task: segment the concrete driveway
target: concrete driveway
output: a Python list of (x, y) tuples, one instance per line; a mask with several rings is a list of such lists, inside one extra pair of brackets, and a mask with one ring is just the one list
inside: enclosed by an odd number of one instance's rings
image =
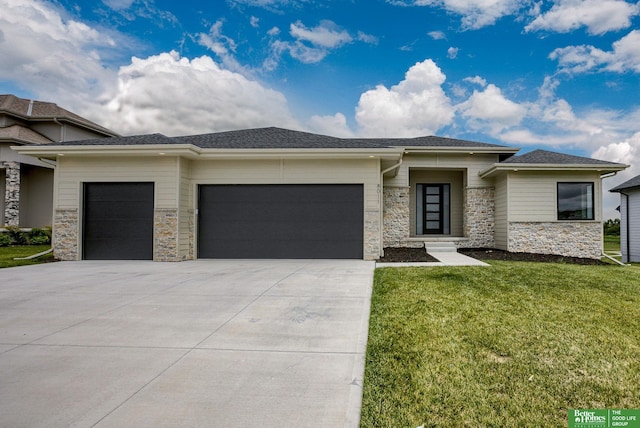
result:
[(179, 263), (127, 262), (65, 262), (0, 270), (0, 426), (15, 427), (195, 427), (331, 427), (358, 426), (370, 300), (374, 263), (361, 261), (290, 260), (248, 261), (203, 260)]

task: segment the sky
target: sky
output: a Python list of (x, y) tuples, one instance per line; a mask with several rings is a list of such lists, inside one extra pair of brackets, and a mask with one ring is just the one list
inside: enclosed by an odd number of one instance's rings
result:
[(123, 135), (158, 133), (174, 136), (273, 126), (343, 137), (405, 137), (436, 135), (520, 147), (523, 153), (539, 148), (628, 164), (632, 167), (604, 181), (604, 218), (617, 217), (618, 194), (609, 194), (608, 189), (640, 173), (640, 2), (613, 0), (229, 0), (204, 1), (186, 0), (0, 0), (0, 92), (55, 103)]

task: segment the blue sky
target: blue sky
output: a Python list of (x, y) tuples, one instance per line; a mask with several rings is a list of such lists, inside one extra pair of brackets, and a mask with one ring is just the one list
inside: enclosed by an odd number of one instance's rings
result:
[[(477, 0), (220, 0), (215, 2), (154, 0), (51, 1), (0, 0), (0, 91), (56, 103), (125, 135), (158, 132), (173, 136), (261, 126), (279, 126), (338, 136), (404, 137), (433, 134), (516, 146), (527, 150), (543, 148), (630, 164), (634, 167), (605, 182), (606, 189), (640, 172), (640, 13), (640, 3), (622, 0), (555, 0), (551, 1)], [(609, 197), (607, 207), (616, 202)]]

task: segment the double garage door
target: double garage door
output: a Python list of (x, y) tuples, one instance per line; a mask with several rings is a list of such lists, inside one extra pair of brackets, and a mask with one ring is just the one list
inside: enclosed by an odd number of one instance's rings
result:
[[(198, 189), (198, 258), (346, 258), (361, 259), (363, 255), (363, 186), (358, 184), (303, 184), (297, 185), (201, 185)], [(85, 183), (84, 208), (83, 251), (85, 259), (153, 259), (153, 247), (154, 183)]]

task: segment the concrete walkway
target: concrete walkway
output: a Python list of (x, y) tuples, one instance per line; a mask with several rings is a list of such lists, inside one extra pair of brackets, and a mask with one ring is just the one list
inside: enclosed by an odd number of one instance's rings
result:
[(370, 301), (374, 263), (361, 261), (215, 261), (171, 263), (137, 262), (64, 262), (0, 270), (0, 426), (18, 427), (357, 427), (359, 420)]
[(396, 263), (377, 263), (375, 267), (421, 267), (444, 266), (490, 266), (489, 264), (454, 251), (445, 251), (441, 252), (432, 252), (428, 254), (438, 260), (438, 262), (418, 262)]

